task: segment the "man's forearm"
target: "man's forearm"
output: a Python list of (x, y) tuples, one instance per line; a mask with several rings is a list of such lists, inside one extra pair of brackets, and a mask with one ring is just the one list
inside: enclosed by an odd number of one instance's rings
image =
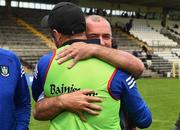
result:
[(144, 70), (144, 66), (140, 59), (137, 58), (131, 54), (127, 52), (120, 50), (118, 50), (114, 49), (101, 46), (96, 45), (94, 50), (94, 52), (93, 52), (95, 57), (100, 59), (116, 67), (117, 66), (121, 68), (126, 71), (130, 72), (131, 73), (136, 77), (134, 78), (138, 78), (141, 75)]
[(71, 65), (67, 68), (71, 68), (80, 60), (84, 60), (91, 57), (95, 57), (108, 63), (116, 67), (117, 66), (123, 69), (124, 70), (129, 72), (134, 75), (135, 78), (137, 78), (141, 75), (144, 70), (144, 66), (142, 62), (137, 58), (129, 53), (121, 50), (118, 50), (102, 46), (99, 45), (89, 44), (75, 43), (70, 46), (59, 52), (58, 57), (57, 55), (56, 60), (58, 60), (58, 63), (61, 64), (66, 61), (72, 58), (73, 58), (72, 64), (69, 64)]
[(49, 120), (53, 118), (57, 115), (64, 110), (64, 109), (61, 103), (61, 98), (60, 96), (56, 96), (58, 97), (45, 98), (41, 100), (36, 103), (35, 108), (33, 112), (33, 115), (35, 119), (40, 120)]

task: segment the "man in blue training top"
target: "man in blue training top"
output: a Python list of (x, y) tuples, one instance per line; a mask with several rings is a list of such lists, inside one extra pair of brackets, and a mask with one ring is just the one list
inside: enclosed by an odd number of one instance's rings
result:
[(6, 50), (0, 49), (0, 85), (1, 89), (0, 94), (0, 130), (28, 130), (29, 123), (30, 117), (30, 97), (29, 90), (26, 79), (24, 70), (18, 58), (15, 54), (11, 52)]
[[(119, 100), (122, 96), (124, 100), (124, 106), (130, 115), (133, 122), (137, 127), (144, 128), (150, 125), (152, 120), (150, 111), (149, 110), (145, 103), (140, 96), (137, 90), (136, 84), (132, 75), (129, 74), (118, 68), (111, 81), (110, 88), (111, 95), (115, 98)], [(70, 96), (74, 97), (74, 93), (70, 93), (55, 97), (48, 98), (44, 97), (43, 91), (44, 83), (46, 79), (45, 75), (48, 73), (48, 69), (51, 63), (51, 61), (54, 57), (56, 55), (52, 53), (41, 58), (38, 64), (34, 81), (32, 89), (35, 101), (39, 100), (38, 101), (35, 108), (34, 115), (36, 119), (47, 120), (53, 118), (64, 110), (69, 110), (75, 100), (73, 98), (69, 98)], [(48, 20), (54, 26), (51, 26), (53, 36), (57, 47), (59, 47), (63, 44), (71, 44), (78, 41), (81, 42), (84, 37), (85, 26), (81, 25), (85, 22), (80, 18), (78, 21), (76, 17), (70, 17), (64, 13), (68, 10), (69, 6), (65, 4), (67, 6), (59, 6), (61, 7), (56, 6), (50, 14), (51, 15), (58, 13), (62, 13), (63, 17), (53, 17), (53, 21), (49, 19)], [(84, 109), (89, 113), (98, 114), (90, 110), (93, 107), (96, 109), (102, 109), (97, 106), (93, 106), (91, 104), (86, 104), (90, 109)], [(70, 23), (64, 20), (72, 20), (75, 24), (72, 26), (68, 24)], [(95, 101), (100, 101), (95, 97), (93, 97)], [(89, 92), (80, 92), (83, 94)], [(75, 109), (71, 111), (76, 112)], [(77, 12), (71, 12), (72, 14)], [(57, 24), (53, 24), (54, 21)], [(78, 90), (76, 93), (80, 93)], [(63, 25), (62, 27), (59, 25)]]

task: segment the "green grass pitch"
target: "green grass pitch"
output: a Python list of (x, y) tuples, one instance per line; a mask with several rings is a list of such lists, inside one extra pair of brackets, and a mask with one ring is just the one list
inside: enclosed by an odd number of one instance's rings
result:
[[(180, 79), (141, 79), (137, 81), (138, 88), (141, 94), (150, 108), (153, 116), (153, 122), (150, 128), (146, 129), (147, 130), (172, 130), (173, 127), (178, 115), (180, 112)], [(49, 122), (47, 121), (37, 121), (32, 118), (31, 119), (30, 126), (30, 130), (48, 130), (49, 126)], [(34, 106), (34, 102), (32, 100), (32, 107)]]

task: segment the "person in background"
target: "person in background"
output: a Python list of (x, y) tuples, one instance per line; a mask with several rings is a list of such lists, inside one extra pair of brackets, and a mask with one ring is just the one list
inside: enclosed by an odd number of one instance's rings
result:
[(133, 19), (130, 19), (128, 23), (125, 24), (124, 31), (128, 33), (129, 34), (131, 33), (129, 32), (133, 25)]
[(0, 95), (0, 130), (28, 130), (29, 123), (30, 119), (30, 97), (29, 90), (26, 79), (24, 70), (18, 58), (13, 52), (2, 49), (0, 49), (0, 84), (1, 88)]
[(178, 118), (175, 124), (175, 126), (173, 130), (180, 130), (180, 113), (178, 117)]

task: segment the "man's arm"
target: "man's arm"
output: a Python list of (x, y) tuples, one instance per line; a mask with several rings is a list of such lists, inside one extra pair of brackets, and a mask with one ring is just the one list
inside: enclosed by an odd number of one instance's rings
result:
[(133, 88), (127, 88), (127, 83), (124, 84), (126, 84), (126, 88), (130, 90), (124, 90), (126, 91), (122, 99), (122, 106), (124, 107), (124, 111), (128, 113), (128, 116), (129, 120), (133, 126), (135, 126), (142, 129), (145, 128), (149, 127), (152, 122), (152, 118), (150, 110), (146, 104), (143, 100), (138, 91), (136, 85), (133, 86)]
[(48, 65), (52, 56), (54, 55), (50, 54), (41, 58), (35, 70), (33, 83), (32, 86), (32, 94), (35, 101), (37, 102), (35, 108), (34, 113), (34, 117), (39, 120), (47, 120), (51, 119), (62, 112), (62, 111), (67, 110), (75, 112), (79, 114), (81, 119), (84, 120), (83, 116), (81, 112), (84, 111), (90, 114), (91, 114), (95, 115), (99, 113), (98, 111), (102, 108), (92, 103), (97, 102), (101, 102), (101, 99), (99, 98), (87, 96), (86, 94), (89, 94), (93, 92), (90, 90), (82, 90), (75, 92), (70, 93), (55, 97), (49, 97), (49, 98), (44, 96), (44, 86), (45, 78), (48, 67)]
[(140, 95), (138, 91), (134, 77), (121, 70), (118, 70), (112, 81), (110, 89), (110, 91), (112, 95), (115, 99), (120, 99), (121, 101), (121, 106), (126, 114), (127, 111), (128, 115), (128, 121), (132, 122), (131, 123), (131, 126), (135, 126), (141, 128), (145, 128), (149, 127), (152, 122), (152, 118), (150, 110)]
[(90, 114), (94, 115), (98, 115), (100, 110), (101, 110), (101, 107), (91, 102), (100, 102), (102, 101), (100, 98), (87, 96), (87, 94), (94, 92), (90, 90), (79, 90), (81, 91), (71, 92), (73, 93), (64, 94), (59, 96), (53, 97), (48, 98), (46, 97), (37, 102), (34, 109), (33, 114), (34, 118), (38, 120), (48, 120), (53, 118), (65, 110), (67, 110), (78, 114), (81, 119), (81, 120), (86, 121), (86, 119), (82, 113), (82, 111), (84, 111)]
[(83, 60), (91, 57), (95, 57), (104, 61), (116, 67), (118, 66), (119, 67), (126, 71), (127, 71), (133, 74), (135, 78), (137, 78), (141, 75), (144, 70), (144, 65), (141, 61), (140, 59), (139, 59), (127, 52), (120, 50), (113, 49), (98, 45), (81, 43), (80, 41), (69, 46), (63, 50), (59, 52), (56, 58), (60, 64), (61, 63), (62, 63), (72, 58), (73, 58), (73, 63), (68, 66), (68, 68), (72, 68), (79, 60)]
[(133, 74), (134, 77), (137, 78), (141, 75), (144, 70), (144, 65), (141, 60), (129, 53), (121, 50), (114, 49), (101, 46), (99, 46), (95, 45), (98, 47), (95, 47), (94, 52), (94, 56), (102, 60), (103, 60), (108, 63), (114, 65), (112, 66), (117, 66), (130, 73)]

